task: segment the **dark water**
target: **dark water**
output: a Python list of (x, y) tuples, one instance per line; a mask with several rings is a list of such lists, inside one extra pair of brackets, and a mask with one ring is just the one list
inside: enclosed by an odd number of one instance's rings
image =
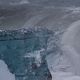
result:
[[(35, 30), (33, 29), (32, 31), (32, 29), (28, 31), (26, 30), (28, 32), (24, 33), (24, 32), (22, 33), (18, 30), (16, 31), (20, 33), (15, 34), (15, 32), (13, 37), (13, 31), (8, 32), (10, 31), (3, 32), (5, 35), (6, 33), (5, 38), (3, 34), (2, 37), (0, 34), (0, 59), (4, 60), (6, 64), (7, 64), (9, 69), (11, 73), (15, 74), (16, 80), (26, 80), (24, 79), (29, 80), (45, 80), (43, 79), (49, 80), (47, 79), (51, 77), (52, 76), (48, 77), (50, 75), (51, 75), (48, 68), (45, 58), (47, 54), (46, 52), (47, 46), (47, 41), (52, 34), (52, 32), (47, 30), (48, 29), (43, 29)], [(28, 56), (29, 54), (34, 55), (35, 55), (35, 51), (37, 51), (42, 50), (40, 49), (44, 49), (43, 53), (39, 53), (37, 52), (37, 54), (40, 54), (41, 58), (41, 62), (39, 67), (38, 68), (36, 61), (35, 63), (36, 57), (32, 56), (34, 57), (29, 56), (31, 57), (25, 57), (25, 55)], [(22, 78), (26, 77), (25, 78), (25, 79)], [(1, 33), (2, 35), (2, 31)], [(14, 38), (11, 38), (12, 37)]]

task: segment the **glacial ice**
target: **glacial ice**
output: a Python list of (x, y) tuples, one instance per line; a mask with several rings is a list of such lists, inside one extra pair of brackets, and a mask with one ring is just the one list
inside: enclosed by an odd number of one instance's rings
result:
[(77, 21), (71, 24), (64, 34), (63, 34), (61, 43), (62, 45), (63, 54), (60, 58), (60, 56), (56, 57), (57, 62), (56, 60), (55, 63), (58, 64), (54, 66), (55, 71), (52, 72), (53, 78), (55, 80), (80, 80), (80, 52), (79, 54), (80, 50), (79, 51), (80, 47), (80, 44), (79, 46), (80, 40), (79, 34), (80, 30), (80, 20)]

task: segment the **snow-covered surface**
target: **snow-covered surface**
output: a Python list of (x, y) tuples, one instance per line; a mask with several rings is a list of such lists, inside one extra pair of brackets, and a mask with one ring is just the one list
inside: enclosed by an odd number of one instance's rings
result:
[(71, 73), (65, 72), (57, 72), (53, 73), (53, 80), (80, 80), (80, 77), (75, 75)]
[[(79, 37), (80, 33), (80, 20), (78, 21), (77, 21), (71, 24), (64, 34), (63, 35), (62, 40), (61, 44), (62, 42), (62, 46), (63, 54), (64, 56), (60, 56), (64, 59), (61, 61), (60, 60), (57, 62), (58, 64), (56, 67), (55, 65), (56, 69), (54, 69), (58, 71), (53, 72), (53, 79), (56, 80), (80, 80), (80, 35)], [(64, 61), (68, 60), (67, 61), (67, 62)], [(63, 57), (65, 56), (65, 58)]]
[(63, 54), (62, 55), (58, 54), (55, 56), (54, 55), (54, 54), (49, 55), (47, 58), (48, 65), (50, 70), (53, 77), (53, 80), (80, 80), (80, 20), (79, 20), (75, 22), (70, 25), (69, 27), (64, 33), (62, 37), (61, 44), (62, 44), (61, 48), (63, 52)]
[(0, 60), (0, 80), (15, 80), (15, 75), (11, 73), (10, 72), (6, 64), (3, 60)]
[(69, 59), (72, 64), (71, 64), (74, 69), (74, 73), (80, 76), (80, 35), (79, 37), (80, 33), (80, 21), (76, 21), (78, 22), (74, 22), (67, 31), (66, 33), (65, 31), (65, 35), (64, 33), (62, 41), (63, 47), (63, 49), (65, 54), (68, 59), (69, 57)]

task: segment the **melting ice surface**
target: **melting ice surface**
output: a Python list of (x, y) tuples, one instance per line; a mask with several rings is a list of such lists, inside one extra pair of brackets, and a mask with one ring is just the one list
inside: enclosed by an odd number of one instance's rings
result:
[(73, 64), (71, 64), (74, 70), (74, 72), (75, 74), (80, 76), (80, 21), (78, 21), (74, 23), (68, 28), (70, 29), (66, 30), (68, 31), (64, 33), (66, 34), (64, 34), (62, 42), (64, 46), (63, 45), (63, 49), (65, 53), (65, 54), (71, 62)]

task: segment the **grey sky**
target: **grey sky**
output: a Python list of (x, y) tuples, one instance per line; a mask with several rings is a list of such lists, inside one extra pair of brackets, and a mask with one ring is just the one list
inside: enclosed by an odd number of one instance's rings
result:
[(22, 2), (25, 3), (27, 1), (32, 4), (45, 5), (43, 6), (47, 5), (49, 5), (53, 6), (51, 5), (56, 6), (80, 6), (80, 0), (0, 0), (0, 5), (6, 5), (12, 3), (18, 3)]

